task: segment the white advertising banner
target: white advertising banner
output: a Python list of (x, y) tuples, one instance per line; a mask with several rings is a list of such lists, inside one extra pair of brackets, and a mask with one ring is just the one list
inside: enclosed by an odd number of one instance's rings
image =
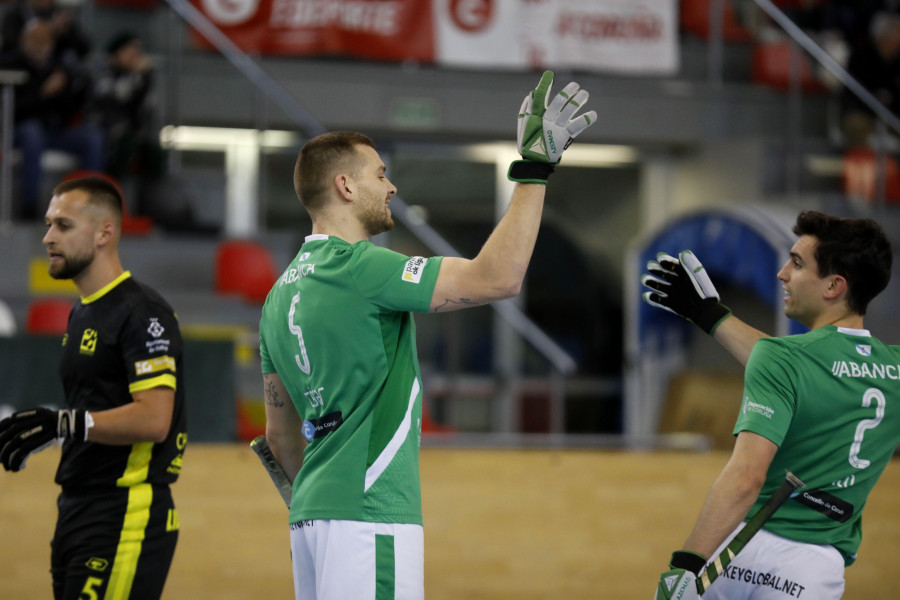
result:
[(558, 68), (645, 75), (669, 75), (677, 73), (679, 68), (677, 0), (434, 0), (435, 59), (438, 64), (466, 67)]

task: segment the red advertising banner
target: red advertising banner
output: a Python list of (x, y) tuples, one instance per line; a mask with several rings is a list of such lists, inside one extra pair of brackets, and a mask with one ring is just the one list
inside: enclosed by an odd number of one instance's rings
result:
[[(249, 53), (280, 55), (337, 55), (397, 61), (409, 59), (425, 62), (434, 62), (434, 52), (432, 4), (430, 0), (192, 0), (193, 4), (230, 38), (238, 47)], [(200, 34), (194, 32), (194, 38), (200, 45), (210, 47)]]
[[(244, 51), (255, 54), (306, 56), (328, 55), (396, 61), (411, 60), (453, 67), (484, 69), (522, 69), (565, 68), (647, 75), (675, 74), (679, 67), (677, 0), (192, 0), (195, 6)], [(197, 33), (194, 38), (208, 47)]]

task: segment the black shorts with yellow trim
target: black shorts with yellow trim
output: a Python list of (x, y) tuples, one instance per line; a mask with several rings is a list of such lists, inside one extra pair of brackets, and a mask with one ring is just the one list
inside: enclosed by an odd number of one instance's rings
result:
[(178, 536), (178, 518), (168, 486), (145, 484), (108, 491), (64, 489), (57, 500), (59, 515), (51, 547), (51, 570), (55, 600), (97, 599), (112, 600), (156, 600), (160, 598), (174, 553)]

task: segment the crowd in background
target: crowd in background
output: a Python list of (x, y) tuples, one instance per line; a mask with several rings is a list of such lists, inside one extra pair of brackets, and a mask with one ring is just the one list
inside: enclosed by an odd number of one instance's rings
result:
[[(84, 32), (73, 9), (51, 0), (17, 0), (7, 7), (0, 22), (0, 68), (27, 72), (28, 80), (16, 89), (14, 144), (19, 154), (14, 217), (21, 220), (41, 220), (47, 199), (42, 197), (42, 156), (47, 149), (61, 150), (77, 159), (80, 170), (103, 172), (119, 181), (125, 179), (132, 183), (129, 207), (137, 213), (151, 214), (166, 162), (158, 137), (159, 125), (153, 102), (154, 74), (151, 61), (143, 49), (142, 40), (131, 32), (114, 32), (109, 39), (99, 40)], [(900, 0), (776, 0), (776, 4), (799, 26), (814, 36), (862, 85), (895, 114), (900, 114)], [(836, 85), (834, 93), (840, 95), (840, 142), (845, 149), (873, 147), (876, 120), (872, 111), (853, 94)]]
[(138, 36), (129, 32), (118, 32), (105, 42), (101, 53), (94, 52), (98, 41), (83, 31), (73, 11), (50, 0), (17, 0), (3, 13), (0, 25), (0, 68), (25, 72), (28, 79), (15, 89), (14, 144), (20, 155), (17, 201), (14, 205), (14, 217), (23, 220), (42, 219), (46, 201), (42, 196), (42, 157), (46, 150), (59, 150), (76, 157), (80, 170), (104, 173), (117, 180), (128, 177), (136, 178), (137, 208), (143, 213), (151, 199), (153, 184), (164, 170), (165, 160), (158, 139), (158, 127), (153, 106), (153, 68)]
[[(807, 32), (865, 88), (895, 114), (900, 115), (900, 0), (780, 0), (776, 3), (794, 23)], [(876, 120), (873, 112), (856, 95), (831, 79), (840, 95), (840, 129), (844, 147), (850, 149), (871, 147), (874, 143)]]

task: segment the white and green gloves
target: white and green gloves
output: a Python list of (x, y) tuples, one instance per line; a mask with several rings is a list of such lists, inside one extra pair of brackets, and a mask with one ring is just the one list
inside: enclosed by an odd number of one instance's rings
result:
[(683, 250), (677, 259), (665, 253), (658, 253), (656, 261), (649, 261), (647, 265), (648, 274), (641, 276), (641, 283), (652, 291), (643, 293), (643, 300), (651, 305), (667, 310), (697, 325), (708, 334), (712, 335), (719, 324), (727, 317), (732, 314), (730, 309), (719, 302), (719, 295), (701, 263), (690, 250)]
[(596, 111), (589, 111), (578, 116), (574, 116), (587, 100), (590, 94), (572, 81), (550, 101), (550, 93), (554, 75), (552, 71), (545, 71), (536, 89), (526, 96), (518, 114), (517, 140), (518, 150), (523, 159), (512, 163), (508, 172), (508, 178), (515, 182), (544, 184), (559, 162), (563, 152), (579, 134), (597, 120)]
[(669, 565), (670, 569), (662, 573), (653, 600), (699, 600), (700, 596), (697, 583), (697, 579), (705, 564), (705, 558), (696, 553), (680, 550), (673, 553)]

